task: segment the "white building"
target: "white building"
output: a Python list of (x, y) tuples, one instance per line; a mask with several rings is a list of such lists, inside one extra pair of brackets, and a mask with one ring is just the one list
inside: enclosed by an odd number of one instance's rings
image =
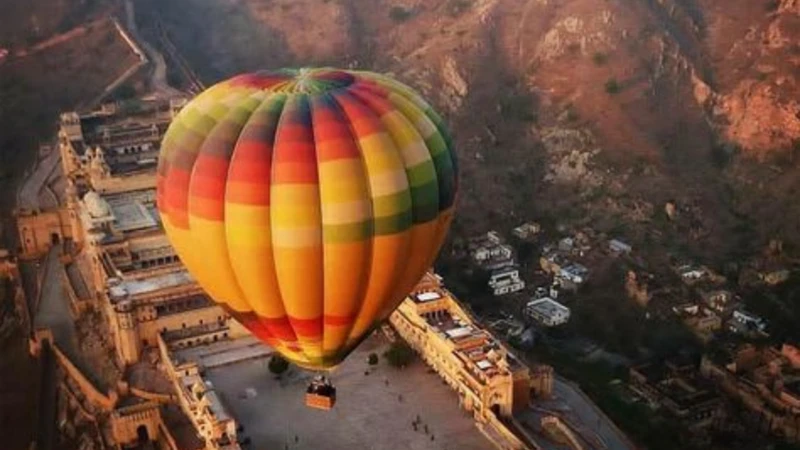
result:
[(561, 269), (559, 276), (562, 280), (575, 285), (580, 285), (584, 283), (588, 280), (589, 274), (589, 269), (582, 265), (577, 263), (573, 263)]
[(485, 245), (477, 247), (472, 253), (472, 257), (475, 262), (479, 264), (485, 263), (491, 261), (512, 259), (513, 253), (513, 249), (509, 246), (505, 244), (494, 244), (490, 245)]
[(519, 239), (525, 241), (534, 239), (541, 231), (541, 227), (538, 223), (534, 222), (529, 222), (521, 225), (513, 229), (512, 233)]
[(530, 318), (543, 325), (549, 327), (553, 327), (567, 323), (570, 317), (570, 312), (569, 308), (548, 297), (530, 301), (526, 306), (524, 312), (525, 316)]
[(613, 239), (609, 241), (609, 250), (613, 253), (619, 255), (625, 254), (626, 255), (632, 253), (632, 247), (628, 244), (624, 242), (617, 239)]
[(525, 288), (525, 282), (519, 277), (519, 271), (517, 267), (512, 266), (495, 271), (491, 273), (488, 285), (492, 289), (495, 296), (505, 295), (511, 293), (520, 291)]
[(729, 325), (730, 330), (734, 332), (743, 332), (752, 331), (765, 332), (767, 325), (764, 319), (746, 311), (742, 310), (735, 310), (732, 315), (732, 319)]

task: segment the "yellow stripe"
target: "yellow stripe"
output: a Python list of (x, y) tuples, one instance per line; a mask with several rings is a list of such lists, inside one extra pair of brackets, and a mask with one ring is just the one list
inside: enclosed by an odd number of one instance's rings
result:
[(397, 111), (384, 115), (381, 119), (400, 150), (404, 165), (407, 168), (413, 167), (419, 164), (430, 160), (430, 154), (421, 136), (409, 121), (399, 111)]
[(362, 199), (367, 197), (367, 183), (365, 177), (363, 166), (360, 160), (346, 159), (325, 162), (319, 165), (320, 191), (321, 198), (323, 203), (336, 203), (345, 202)]
[(256, 206), (232, 203), (225, 203), (225, 225), (227, 233), (227, 240), (229, 245), (245, 245), (257, 247), (272, 247), (272, 236), (270, 222), (270, 207), (266, 206)]
[(404, 168), (401, 167), (391, 172), (386, 172), (374, 175), (370, 171), (370, 177), (369, 177), (371, 193), (373, 198), (376, 197), (389, 195), (404, 191), (408, 189), (408, 179)]
[(319, 189), (318, 185), (308, 185), (291, 184), (287, 185), (272, 185), (271, 190), (271, 220), (273, 228), (298, 228), (315, 226), (319, 227), (321, 221)]
[(358, 141), (361, 148), (362, 154), (370, 175), (396, 171), (398, 169), (403, 167), (402, 161), (400, 160), (397, 149), (391, 137), (385, 133), (377, 133), (362, 138)]

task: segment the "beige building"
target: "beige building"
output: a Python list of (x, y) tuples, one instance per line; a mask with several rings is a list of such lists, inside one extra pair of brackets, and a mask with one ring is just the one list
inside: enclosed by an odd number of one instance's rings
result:
[[(531, 396), (532, 386), (536, 387), (535, 391), (546, 397), (552, 390), (552, 371), (536, 371), (536, 379), (532, 381), (531, 371), (487, 331), (478, 327), (470, 316), (458, 303), (451, 293), (445, 289), (437, 275), (430, 273), (424, 277), (415, 290), (390, 317), (390, 322), (396, 330), (422, 357), (459, 395), (460, 406), (472, 413), (479, 422), (495, 418), (511, 417), (515, 411), (527, 407)], [(542, 383), (541, 377), (550, 378), (547, 382)]]
[[(145, 348), (157, 346), (158, 335), (197, 326), (226, 327), (228, 316), (211, 301), (183, 267), (164, 233), (155, 203), (156, 167), (161, 140), (171, 120), (185, 103), (184, 98), (167, 101), (144, 101), (124, 105), (110, 104), (85, 114), (70, 112), (62, 114), (58, 136), (62, 169), (67, 178), (66, 206), (59, 216), (68, 226), (59, 237), (41, 232), (33, 234), (33, 240), (55, 243), (61, 238), (71, 238), (80, 255), (76, 260), (97, 295), (96, 305), (105, 313), (110, 325), (113, 342), (121, 365), (136, 364)], [(21, 222), (21, 233), (26, 236)]]
[(211, 450), (240, 450), (237, 435), (237, 424), (210, 382), (206, 381), (201, 374), (204, 367), (194, 360), (181, 359), (175, 352), (181, 349), (187, 349), (212, 343), (228, 341), (228, 327), (204, 326), (197, 326), (166, 333), (158, 336), (158, 345), (164, 368), (175, 389), (180, 406), (205, 444), (205, 448)]

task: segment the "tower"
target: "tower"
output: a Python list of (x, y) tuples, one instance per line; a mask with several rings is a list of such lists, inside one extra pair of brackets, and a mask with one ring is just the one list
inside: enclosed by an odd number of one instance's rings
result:
[(124, 365), (133, 364), (139, 360), (141, 349), (137, 328), (137, 324), (132, 303), (128, 300), (122, 300), (114, 307), (115, 317), (117, 324), (117, 338), (116, 340), (118, 356)]

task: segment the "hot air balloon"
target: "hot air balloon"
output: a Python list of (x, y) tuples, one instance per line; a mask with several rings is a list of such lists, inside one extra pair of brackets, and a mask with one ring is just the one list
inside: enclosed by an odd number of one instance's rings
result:
[(276, 70), (240, 75), (209, 88), (186, 105), (174, 119), (163, 140), (158, 169), (157, 202), (166, 233), (185, 266), (207, 293), (250, 331), (296, 365), (315, 371), (335, 367), (377, 326), (388, 317), (432, 265), (452, 221), (457, 188), (457, 167), (451, 139), (439, 115), (414, 91), (391, 77), (369, 72), (320, 68)]

